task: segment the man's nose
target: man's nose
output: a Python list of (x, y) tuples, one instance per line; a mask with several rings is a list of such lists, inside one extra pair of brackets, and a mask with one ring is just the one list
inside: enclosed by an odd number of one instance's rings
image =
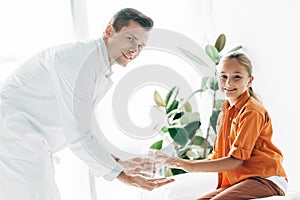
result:
[(138, 53), (138, 44), (132, 44), (130, 48), (130, 52), (132, 53), (136, 53), (134, 54)]

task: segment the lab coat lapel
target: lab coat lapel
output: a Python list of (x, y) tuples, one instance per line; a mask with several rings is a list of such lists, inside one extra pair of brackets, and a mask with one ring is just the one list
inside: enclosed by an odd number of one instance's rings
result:
[(103, 73), (103, 75), (98, 82), (97, 86), (96, 86), (94, 102), (94, 106), (96, 106), (104, 96), (106, 93), (111, 87), (113, 83), (111, 79), (109, 78), (110, 77), (106, 78)]

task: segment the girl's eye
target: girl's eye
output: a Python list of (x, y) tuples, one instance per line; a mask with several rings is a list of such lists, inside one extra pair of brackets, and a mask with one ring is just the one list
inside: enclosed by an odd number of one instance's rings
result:
[(240, 79), (242, 77), (240, 76), (236, 75), (238, 76), (234, 76), (234, 79)]
[(220, 75), (220, 79), (224, 80), (228, 78), (227, 77), (226, 75)]

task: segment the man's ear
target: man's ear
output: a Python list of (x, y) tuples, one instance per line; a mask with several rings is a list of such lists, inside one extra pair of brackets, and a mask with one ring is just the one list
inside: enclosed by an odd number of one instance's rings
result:
[(106, 28), (104, 34), (104, 39), (108, 39), (114, 32), (114, 28), (113, 28), (112, 24), (109, 24)]

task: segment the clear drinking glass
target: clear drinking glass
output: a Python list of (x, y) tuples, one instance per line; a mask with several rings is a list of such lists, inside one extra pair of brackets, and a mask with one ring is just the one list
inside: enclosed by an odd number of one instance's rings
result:
[(156, 156), (156, 150), (150, 149), (148, 149), (143, 151), (143, 160), (146, 164), (145, 166), (141, 172), (145, 176), (149, 178), (165, 178), (165, 175), (168, 169), (168, 167), (164, 165), (164, 160), (162, 159), (157, 159)]
[(155, 177), (155, 151), (151, 149), (147, 149), (143, 150), (142, 156), (144, 164), (144, 166), (140, 173), (144, 175), (146, 177), (151, 179)]

